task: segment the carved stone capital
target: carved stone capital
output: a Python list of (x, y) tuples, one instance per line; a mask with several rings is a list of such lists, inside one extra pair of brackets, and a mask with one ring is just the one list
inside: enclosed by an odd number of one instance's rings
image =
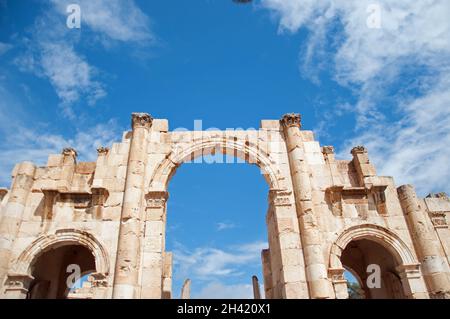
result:
[(367, 153), (367, 149), (364, 146), (360, 145), (358, 146), (356, 146), (352, 148), (351, 153), (354, 157), (356, 154), (360, 154)]
[(8, 274), (5, 284), (6, 290), (9, 291), (18, 291), (27, 292), (30, 284), (30, 283), (35, 278), (27, 274)]
[(91, 274), (90, 275), (90, 281), (92, 282), (92, 286), (95, 287), (106, 287), (108, 286), (108, 282), (106, 274), (102, 273), (93, 273)]
[(292, 204), (290, 197), (292, 192), (283, 190), (270, 190), (269, 195), (269, 204), (273, 205), (274, 206), (291, 206)]
[(403, 264), (405, 265), (400, 265), (395, 268), (395, 269), (401, 278), (418, 278), (421, 276), (420, 265), (421, 264)]
[(109, 152), (109, 148), (107, 147), (99, 146), (97, 149), (98, 156), (99, 155), (107, 155)]
[(146, 207), (147, 209), (164, 208), (167, 200), (168, 198), (168, 192), (164, 191), (154, 191), (146, 194), (145, 197), (146, 203)]
[(147, 113), (132, 113), (132, 120), (131, 125), (133, 129), (141, 127), (146, 128), (150, 128), (152, 124), (153, 120), (153, 118)]
[(301, 128), (301, 115), (297, 113), (288, 113), (283, 116), (281, 120), (280, 120), (282, 125), (287, 128), (290, 127), (297, 127)]
[(334, 154), (334, 147), (332, 146), (323, 146), (322, 149), (322, 153), (325, 154)]
[(446, 219), (446, 213), (441, 211), (437, 211), (439, 212), (429, 212), (429, 217), (430, 217), (434, 227), (437, 228), (448, 228), (448, 225)]
[(328, 276), (332, 281), (333, 283), (342, 282), (346, 282), (346, 280), (344, 276), (345, 269), (343, 268), (329, 268), (328, 271)]
[(62, 154), (65, 156), (71, 156), (75, 158), (79, 155), (78, 154), (76, 150), (75, 149), (71, 147), (68, 147), (63, 149)]

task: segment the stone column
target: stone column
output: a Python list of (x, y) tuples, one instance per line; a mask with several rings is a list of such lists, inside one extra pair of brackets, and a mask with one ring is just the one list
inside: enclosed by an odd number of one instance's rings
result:
[(18, 235), (28, 196), (31, 190), (33, 184), (36, 167), (31, 162), (22, 162), (24, 163), (17, 164), (14, 170), (14, 173), (12, 185), (7, 204), (6, 204), (0, 224), (0, 286), (3, 284), (8, 271), (8, 266), (10, 259), (14, 241)]
[(428, 216), (424, 209), (419, 203), (413, 185), (402, 185), (397, 189), (401, 205), (403, 209), (418, 257), (421, 264), (422, 271), (430, 293), (430, 297), (438, 297), (443, 296), (450, 299), (450, 286), (448, 265), (444, 257), (439, 241)]
[(307, 280), (305, 273), (305, 266), (299, 228), (292, 191), (280, 190), (271, 190), (269, 193), (269, 207), (266, 219), (268, 230), (270, 258), (266, 258), (270, 265), (270, 271), (272, 275), (270, 298), (277, 299), (309, 299)]
[(144, 185), (145, 171), (147, 156), (147, 139), (153, 118), (148, 114), (144, 113), (132, 113), (132, 135), (130, 143), (130, 148), (128, 157), (127, 172), (121, 216), (114, 281), (113, 298), (136, 298), (138, 290), (139, 278), (142, 229), (142, 225), (141, 221), (144, 191)]
[(263, 249), (261, 253), (261, 257), (262, 261), (264, 289), (265, 295), (265, 299), (271, 299), (273, 298), (272, 294), (273, 282), (271, 267), (270, 253), (269, 249)]
[[(142, 264), (141, 298), (161, 299), (163, 295), (164, 270), (165, 258), (165, 236), (166, 214), (166, 205), (168, 197), (168, 192), (162, 191), (151, 191), (145, 195), (146, 204), (145, 213), (145, 227)], [(171, 257), (167, 262), (171, 261)]]
[(309, 170), (305, 160), (304, 149), (300, 131), (301, 123), (301, 119), (299, 114), (285, 114), (281, 121), (283, 127), (287, 148), (290, 168), (296, 203), (297, 212), (305, 261), (307, 279), (311, 298), (332, 298), (333, 290), (327, 276), (327, 271), (328, 267), (323, 254), (321, 234), (317, 221), (312, 198), (312, 190)]

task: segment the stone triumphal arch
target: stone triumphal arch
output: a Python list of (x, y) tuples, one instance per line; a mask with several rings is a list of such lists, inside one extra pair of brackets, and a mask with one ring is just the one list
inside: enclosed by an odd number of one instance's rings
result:
[[(179, 166), (186, 162), (194, 162), (207, 156), (217, 162), (232, 157), (258, 166), (269, 186), (267, 215), (268, 247), (261, 252), (265, 298), (348, 298), (345, 269), (350, 270), (360, 281), (366, 298), (450, 298), (450, 231), (448, 227), (450, 201), (444, 193), (431, 194), (425, 198), (418, 198), (412, 185), (396, 187), (392, 177), (378, 176), (364, 146), (353, 147), (351, 160), (337, 160), (332, 146), (319, 146), (311, 131), (302, 130), (299, 114), (286, 114), (279, 120), (262, 120), (259, 130), (169, 131), (167, 119), (154, 119), (147, 113), (132, 113), (131, 131), (124, 133), (122, 141), (107, 147), (99, 147), (96, 162), (78, 162), (76, 149), (66, 148), (58, 155), (50, 155), (45, 166), (39, 167), (30, 162), (18, 163), (13, 171), (11, 189), (0, 189), (0, 297), (5, 298), (171, 298), (172, 253), (165, 250), (166, 207), (169, 181)], [(66, 267), (76, 263), (87, 279), (79, 289), (70, 289), (65, 285), (69, 276)], [(380, 287), (366, 286), (367, 268), (376, 264), (380, 272)]]

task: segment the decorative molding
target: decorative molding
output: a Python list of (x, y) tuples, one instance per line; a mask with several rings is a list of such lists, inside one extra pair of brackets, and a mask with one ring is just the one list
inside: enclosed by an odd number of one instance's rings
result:
[(342, 201), (345, 201), (345, 198), (353, 198), (358, 197), (365, 202), (358, 204), (364, 204), (370, 196), (373, 196), (376, 207), (379, 214), (386, 214), (386, 204), (385, 191), (388, 185), (368, 185), (365, 187), (346, 187), (339, 185), (329, 186), (325, 191), (326, 195), (331, 203), (332, 207), (333, 214), (338, 216), (342, 215)]
[(43, 188), (41, 191), (44, 195), (44, 213), (45, 219), (49, 220), (53, 219), (53, 209), (54, 205), (57, 201), (62, 202), (69, 203), (73, 203), (74, 209), (87, 209), (94, 206), (103, 206), (105, 202), (109, 195), (108, 189), (97, 187), (98, 188), (93, 187), (90, 191), (84, 191), (78, 192), (66, 191), (58, 189)]
[(288, 113), (283, 116), (281, 120), (280, 120), (282, 125), (287, 128), (290, 127), (297, 127), (301, 128), (301, 115), (297, 113)]
[(146, 128), (150, 128), (152, 124), (153, 120), (153, 119), (150, 114), (146, 113), (132, 113), (132, 118), (131, 125), (133, 129), (141, 127)]

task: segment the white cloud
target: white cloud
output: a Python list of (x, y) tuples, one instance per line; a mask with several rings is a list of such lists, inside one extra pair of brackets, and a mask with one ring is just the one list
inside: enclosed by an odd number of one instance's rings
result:
[(261, 250), (267, 247), (267, 243), (259, 241), (233, 247), (229, 247), (225, 250), (208, 247), (200, 247), (191, 251), (182, 246), (174, 250), (174, 262), (177, 266), (177, 272), (176, 277), (182, 279), (189, 276), (196, 279), (203, 280), (210, 280), (215, 277), (225, 277), (238, 276), (243, 273), (238, 268), (253, 263), (259, 267)]
[[(185, 247), (179, 244), (173, 252), (174, 262), (174, 281), (183, 281), (187, 278), (190, 278), (192, 282), (191, 292), (192, 298), (253, 298), (253, 293), (251, 283), (251, 277), (245, 277), (243, 269), (253, 268), (256, 270), (261, 268), (261, 250), (267, 248), (268, 244), (262, 241), (255, 241), (221, 249), (209, 247), (199, 247), (193, 250), (189, 250)], [(233, 282), (227, 285), (225, 281)]]
[[(359, 1), (261, 0), (262, 6), (271, 10), (278, 19), (280, 32), (295, 32), (303, 27), (311, 31), (305, 52), (300, 58), (304, 75), (312, 74), (312, 80), (317, 69), (323, 61), (323, 51), (334, 51), (329, 62), (334, 69), (335, 78), (338, 83), (353, 90), (359, 99), (354, 108), (357, 120), (356, 137), (344, 142), (346, 154), (352, 144), (366, 143), (371, 157), (382, 174), (393, 175), (399, 183), (415, 183), (422, 196), (427, 191), (450, 190), (450, 171), (445, 161), (450, 155), (450, 151), (446, 146), (450, 138), (450, 105), (448, 89), (450, 81), (450, 11), (450, 2), (445, 0), (401, 1)], [(377, 3), (381, 5), (381, 29), (367, 28), (368, 4)], [(387, 99), (395, 109), (386, 109), (383, 104)], [(332, 48), (325, 42), (338, 39), (336, 46)], [(341, 32), (336, 33), (335, 28), (338, 22)], [(401, 119), (394, 122), (393, 117)]]
[(21, 70), (30, 72), (40, 77), (48, 79), (54, 88), (61, 102), (61, 106), (65, 115), (70, 118), (75, 118), (74, 105), (79, 102), (85, 102), (91, 106), (107, 95), (106, 86), (100, 79), (101, 72), (89, 62), (87, 58), (78, 52), (77, 47), (83, 42), (100, 39), (101, 43), (110, 46), (112, 41), (128, 42), (143, 46), (147, 45), (153, 41), (154, 37), (150, 30), (148, 17), (137, 7), (133, 1), (80, 1), (82, 28), (90, 28), (93, 33), (67, 28), (65, 20), (68, 15), (66, 8), (71, 1), (51, 1), (51, 6), (43, 13), (37, 17), (31, 29), (29, 37), (23, 39), (22, 46), (26, 48), (24, 53), (18, 56), (15, 61)]
[(217, 231), (220, 231), (228, 229), (232, 229), (236, 227), (237, 226), (233, 223), (227, 222), (218, 222), (216, 226)]
[[(110, 39), (125, 42), (129, 41), (142, 43), (143, 42), (149, 42), (154, 40), (154, 36), (150, 30), (149, 19), (132, 0), (81, 0), (76, 2), (80, 5), (81, 15), (81, 28), (87, 26), (94, 31), (104, 35)], [(74, 2), (71, 0), (50, 0), (62, 15), (67, 16), (66, 9), (69, 4)]]

